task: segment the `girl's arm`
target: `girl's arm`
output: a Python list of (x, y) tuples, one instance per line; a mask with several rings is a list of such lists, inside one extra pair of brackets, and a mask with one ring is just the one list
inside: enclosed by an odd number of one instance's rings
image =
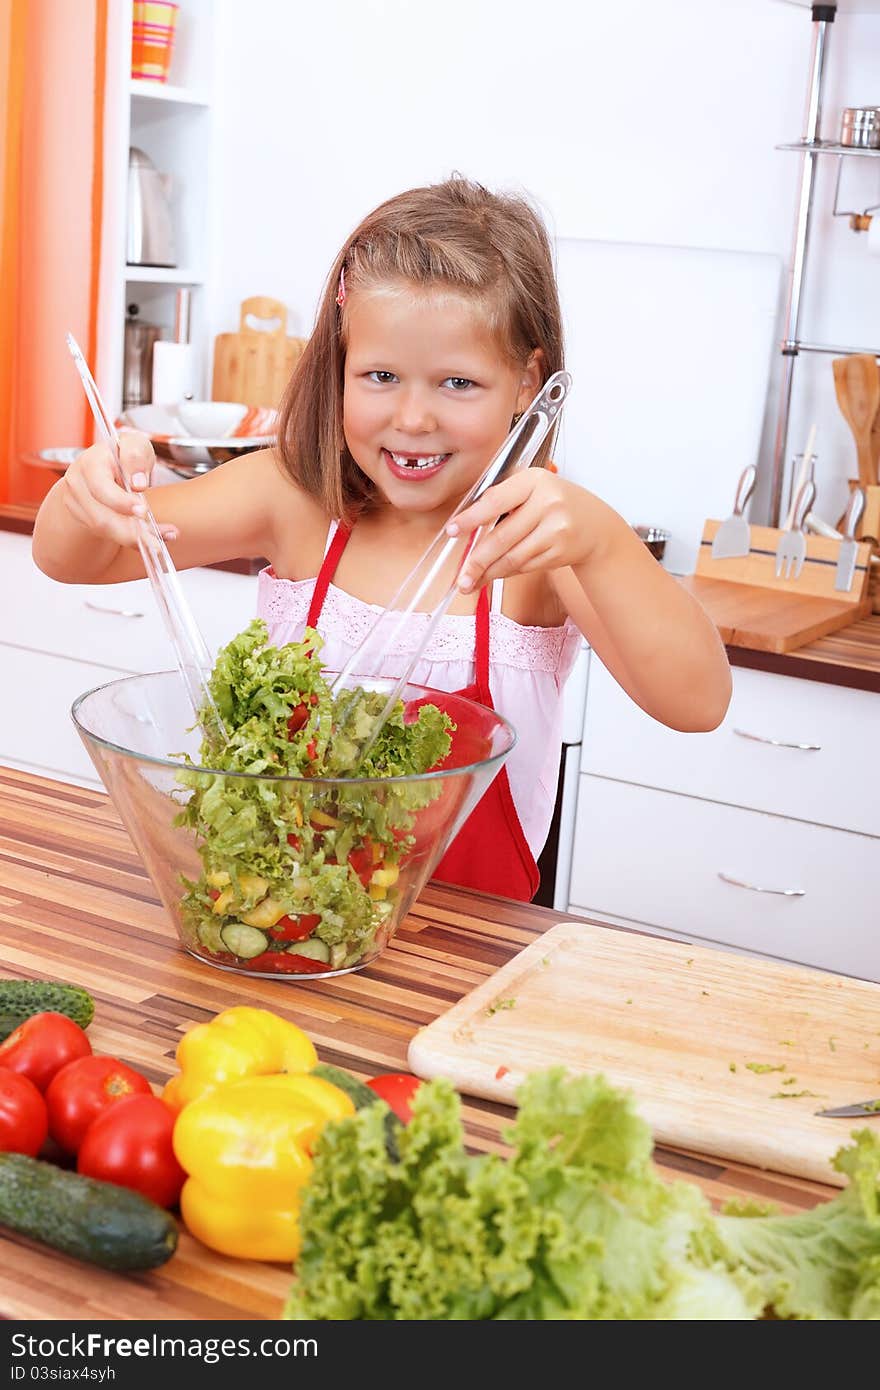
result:
[(717, 727), (726, 713), (731, 691), (730, 668), (717, 630), (699, 603), (663, 569), (626, 522), (596, 496), (568, 481), (541, 469), (529, 469), (496, 485), (456, 520), (460, 532), (503, 518), (475, 547), (461, 576), (465, 589), (508, 575), (546, 570), (558, 599), (617, 681), (646, 712), (668, 726), (683, 731), (703, 731)]
[(272, 549), (272, 523), (280, 508), (279, 493), (289, 486), (268, 449), (233, 460), (197, 478), (148, 490), (144, 485), (155, 460), (149, 443), (143, 435), (121, 435), (122, 465), (134, 479), (139, 495), (133, 497), (116, 481), (110, 452), (103, 443), (87, 450), (53, 487), (40, 508), (34, 528), (33, 555), (37, 566), (52, 578), (68, 583), (111, 583), (143, 577), (144, 570), (137, 548), (135, 514), (142, 497), (148, 501), (179, 569), (250, 555), (259, 556)]

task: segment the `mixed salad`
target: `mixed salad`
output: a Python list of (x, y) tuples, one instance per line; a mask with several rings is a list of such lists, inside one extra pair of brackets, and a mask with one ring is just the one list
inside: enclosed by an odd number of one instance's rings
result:
[(420, 702), (394, 710), (352, 780), (327, 783), (319, 779), (345, 778), (361, 739), (385, 705), (385, 694), (359, 689), (333, 695), (318, 658), (323, 639), (309, 628), (302, 641), (271, 647), (265, 622), (256, 619), (219, 653), (208, 685), (229, 737), (226, 743), (207, 733), (200, 749), (200, 771), (187, 755), (177, 779), (191, 794), (175, 821), (196, 831), (203, 868), (196, 881), (186, 879), (182, 910), (187, 944), (198, 954), (224, 964), (267, 973), (321, 973), (350, 968), (379, 953), (389, 934), (401, 890), (401, 866), (431, 849), (416, 814), (444, 794), (444, 782), (366, 782), (422, 774), (439, 765), (450, 750), (453, 721), (434, 704)]

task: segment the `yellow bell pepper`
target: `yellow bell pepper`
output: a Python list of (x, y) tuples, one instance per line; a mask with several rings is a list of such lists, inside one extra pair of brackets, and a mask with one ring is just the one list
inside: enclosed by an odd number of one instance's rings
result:
[(237, 1006), (223, 1011), (208, 1023), (196, 1025), (183, 1036), (176, 1049), (176, 1060), (180, 1071), (165, 1086), (161, 1098), (175, 1110), (180, 1110), (204, 1094), (226, 1083), (246, 1078), (284, 1073), (307, 1073), (317, 1062), (317, 1053), (310, 1039), (300, 1028), (267, 1010), (245, 1006)]
[(180, 1197), (181, 1216), (190, 1233), (208, 1247), (232, 1257), (290, 1263), (296, 1259), (300, 1246), (299, 1213), (301, 1191), (312, 1171), (311, 1149), (326, 1123), (355, 1113), (353, 1102), (342, 1090), (319, 1078), (306, 1075), (262, 1075), (223, 1084), (186, 1106), (176, 1120), (173, 1135), (173, 1150), (188, 1176)]

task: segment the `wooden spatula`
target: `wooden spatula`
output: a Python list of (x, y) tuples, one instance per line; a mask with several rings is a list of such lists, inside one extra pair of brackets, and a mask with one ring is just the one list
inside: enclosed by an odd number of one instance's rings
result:
[(832, 360), (836, 393), (839, 406), (853, 434), (856, 445), (859, 482), (864, 486), (876, 485), (878, 481), (876, 443), (872, 438), (872, 430), (880, 408), (880, 369), (874, 356), (870, 354), (855, 354)]

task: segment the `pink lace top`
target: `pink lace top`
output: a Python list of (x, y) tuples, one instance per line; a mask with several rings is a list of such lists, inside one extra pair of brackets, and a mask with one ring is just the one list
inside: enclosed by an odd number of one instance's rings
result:
[[(561, 627), (545, 628), (519, 625), (501, 612), (502, 584), (495, 582), (490, 619), (490, 684), (495, 707), (514, 725), (518, 741), (506, 765), (513, 799), (531, 852), (537, 859), (546, 839), (555, 802), (561, 744), (562, 690), (575, 662), (583, 636), (570, 618)], [(414, 683), (449, 691), (465, 688), (474, 681), (475, 617), (446, 614), (410, 677)], [(318, 627), (324, 640), (321, 660), (331, 669), (340, 670), (382, 610), (345, 592), (330, 582)], [(271, 641), (277, 645), (302, 638), (315, 580), (279, 579), (270, 567), (259, 573), (257, 615), (266, 621)], [(413, 650), (430, 615), (415, 613), (400, 643), (398, 656)], [(396, 675), (395, 654), (390, 654), (390, 668), (375, 675)], [(329, 530), (328, 548), (336, 529), (334, 522)]]

